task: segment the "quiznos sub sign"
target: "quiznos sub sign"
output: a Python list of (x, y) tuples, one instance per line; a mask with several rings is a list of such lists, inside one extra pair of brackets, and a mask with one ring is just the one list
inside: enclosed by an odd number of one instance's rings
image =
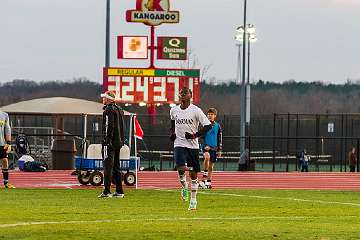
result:
[(187, 38), (185, 37), (158, 37), (157, 40), (158, 45), (157, 48), (157, 58), (159, 59), (180, 60), (186, 60), (187, 58)]
[(126, 10), (126, 21), (131, 22), (138, 22), (146, 24), (146, 25), (155, 26), (159, 25), (163, 23), (179, 23), (179, 11), (170, 11), (170, 7), (169, 0), (136, 0), (136, 10)]
[(197, 104), (200, 100), (200, 69), (159, 69), (137, 68), (104, 68), (103, 72), (105, 81), (105, 91), (108, 90), (115, 92), (116, 102), (127, 103), (138, 103), (142, 102), (150, 104), (159, 103), (177, 103), (179, 100), (178, 93), (181, 88), (185, 86), (190, 88), (193, 93), (193, 102)]

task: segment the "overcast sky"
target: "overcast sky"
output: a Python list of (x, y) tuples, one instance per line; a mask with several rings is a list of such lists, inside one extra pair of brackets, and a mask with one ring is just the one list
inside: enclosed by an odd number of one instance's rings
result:
[[(322, 81), (328, 83), (344, 83), (347, 79), (360, 80), (360, 0), (248, 0), (248, 22), (256, 25), (258, 41), (252, 45), (251, 58), (251, 79), (281, 82), (291, 79), (298, 81)], [(105, 39), (105, 8), (106, 0), (0, 0), (0, 82), (7, 82), (16, 79), (29, 79), (37, 81), (64, 80), (80, 77), (86, 77), (93, 81), (102, 82), (102, 69), (104, 65)], [(242, 0), (170, 0), (171, 10), (180, 10), (180, 24), (163, 24), (156, 28), (157, 35), (188, 36), (188, 44), (199, 60), (200, 67), (211, 65), (206, 77), (215, 77), (219, 79), (235, 79), (236, 72), (237, 51), (234, 40), (234, 31), (237, 26), (242, 24)], [(143, 35), (149, 33), (149, 28), (142, 23), (126, 23), (125, 18), (125, 10), (135, 9), (135, 0), (112, 0), (111, 23), (111, 66), (131, 66), (148, 67), (147, 61), (119, 61), (116, 56), (116, 35)], [(174, 61), (163, 61), (156, 61), (159, 67), (174, 67)]]

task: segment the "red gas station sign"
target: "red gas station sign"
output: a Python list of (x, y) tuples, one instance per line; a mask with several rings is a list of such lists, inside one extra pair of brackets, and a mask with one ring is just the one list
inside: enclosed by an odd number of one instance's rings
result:
[(126, 20), (129, 22), (139, 22), (150, 26), (151, 31), (148, 44), (146, 36), (118, 36), (118, 59), (146, 59), (148, 51), (150, 52), (150, 63), (149, 68), (133, 68), (107, 67), (103, 68), (103, 91), (114, 91), (116, 98), (116, 102), (123, 103), (144, 103), (150, 106), (160, 103), (179, 103), (178, 92), (183, 87), (187, 87), (191, 89), (193, 93), (193, 103), (199, 103), (200, 99), (200, 69), (162, 69), (156, 68), (154, 62), (156, 49), (158, 55), (157, 59), (166, 60), (187, 60), (187, 37), (164, 36), (158, 37), (158, 46), (155, 45), (155, 27), (163, 23), (179, 23), (179, 11), (170, 11), (170, 5), (169, 0), (136, 0), (136, 9), (126, 10)]
[(136, 68), (103, 68), (104, 80), (104, 84), (105, 90), (109, 90), (114, 92), (116, 97), (116, 102), (125, 103), (141, 103), (141, 102), (149, 104), (162, 103), (176, 103), (179, 101), (178, 96), (179, 89), (185, 86), (190, 88), (193, 93), (193, 97), (192, 101), (197, 104), (200, 100), (200, 70), (196, 69), (158, 69)]
[(136, 10), (126, 10), (126, 21), (131, 22), (138, 22), (146, 24), (146, 25), (155, 26), (159, 25), (163, 23), (179, 23), (179, 11), (170, 11), (170, 5), (169, 0), (136, 0)]

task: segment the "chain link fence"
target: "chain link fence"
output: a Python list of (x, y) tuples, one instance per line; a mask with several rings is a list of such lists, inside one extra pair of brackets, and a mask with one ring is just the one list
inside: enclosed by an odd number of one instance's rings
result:
[[(310, 171), (348, 171), (348, 153), (353, 145), (359, 151), (360, 126), (360, 114), (318, 114), (314, 115), (306, 114), (272, 114), (274, 115), (253, 116), (247, 130), (246, 145), (249, 152), (248, 170), (263, 171), (299, 171), (298, 155), (305, 148), (310, 156)], [(63, 116), (63, 133), (54, 128), (54, 116), (40, 115), (32, 115), (10, 114), (14, 138), (20, 133), (27, 134), (34, 156), (42, 159), (49, 158), (51, 149), (51, 143), (54, 138), (59, 136), (76, 139), (77, 155), (82, 155), (84, 124), (82, 116)], [(171, 170), (175, 168), (172, 156), (173, 145), (169, 138), (170, 119), (168, 115), (159, 115), (155, 116), (145, 115), (138, 115), (138, 119), (145, 133), (143, 140), (138, 140), (138, 151), (141, 158), (141, 166), (147, 169)], [(223, 154), (216, 166), (216, 170), (233, 171), (238, 171), (240, 140), (240, 117), (236, 115), (219, 115), (217, 119), (222, 126), (223, 134)], [(102, 121), (101, 116), (87, 116), (87, 138), (88, 144), (95, 143), (101, 143), (101, 131)], [(128, 127), (128, 119), (126, 119), (126, 134)]]

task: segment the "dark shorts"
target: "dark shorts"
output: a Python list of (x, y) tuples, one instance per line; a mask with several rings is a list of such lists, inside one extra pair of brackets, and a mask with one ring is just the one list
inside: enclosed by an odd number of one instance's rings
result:
[(185, 166), (185, 163), (189, 169), (194, 171), (196, 172), (200, 172), (199, 154), (199, 150), (197, 149), (193, 149), (182, 147), (175, 147), (174, 150), (174, 158), (177, 167), (184, 166)]
[(209, 152), (210, 156), (210, 162), (212, 163), (216, 163), (218, 161), (217, 156), (217, 152), (212, 150), (208, 150), (210, 151), (206, 151), (204, 152)]
[(4, 146), (0, 146), (0, 159), (7, 158), (8, 156), (5, 150), (4, 151)]
[(205, 147), (202, 148), (203, 153), (208, 152), (209, 152), (210, 156), (210, 162), (212, 163), (216, 163), (218, 161), (217, 156), (217, 151), (211, 150), (205, 150)]

